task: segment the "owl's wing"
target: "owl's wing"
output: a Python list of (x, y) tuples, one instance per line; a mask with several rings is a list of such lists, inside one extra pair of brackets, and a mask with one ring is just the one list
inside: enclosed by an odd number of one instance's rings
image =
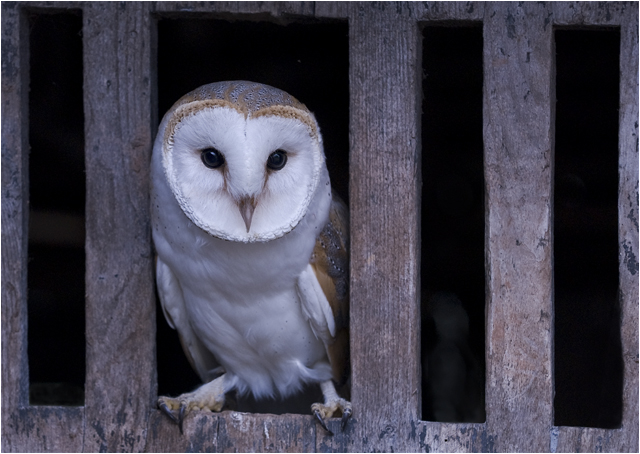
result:
[(208, 382), (219, 374), (219, 366), (215, 358), (198, 338), (190, 325), (187, 315), (183, 296), (179, 281), (171, 270), (158, 256), (156, 262), (156, 278), (159, 297), (165, 318), (170, 326), (178, 331), (182, 347), (192, 367), (198, 374), (203, 382)]
[(334, 379), (340, 384), (346, 379), (349, 351), (349, 216), (348, 209), (342, 200), (334, 193), (331, 205), (328, 222), (318, 237), (311, 258), (310, 265), (300, 278), (299, 287), (301, 289), (303, 309), (308, 318), (314, 332), (325, 344), (332, 368)]

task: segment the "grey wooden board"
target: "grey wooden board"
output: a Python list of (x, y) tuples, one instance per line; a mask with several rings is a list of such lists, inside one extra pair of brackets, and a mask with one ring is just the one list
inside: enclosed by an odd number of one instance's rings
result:
[[(296, 2), (20, 3), (2, 2), (2, 451), (324, 451), (638, 451), (638, 9), (636, 3), (518, 3), (432, 2), (400, 3)], [(349, 19), (350, 60), (352, 263), (352, 399), (355, 417), (343, 434), (336, 419), (329, 422), (336, 435), (328, 436), (309, 415), (273, 415), (193, 412), (185, 423), (185, 436), (156, 409), (155, 326), (151, 247), (148, 222), (148, 162), (155, 119), (153, 52), (154, 17), (201, 17), (209, 13), (213, 17), (290, 22), (308, 17)], [(551, 337), (550, 172), (544, 168), (552, 163), (552, 26), (556, 25), (621, 25), (620, 195), (620, 268), (625, 375), (623, 428), (616, 430), (552, 427)], [(486, 247), (488, 269), (487, 358), (487, 424), (445, 424), (420, 421), (419, 315), (420, 159), (420, 25), (427, 22), (484, 21), (485, 57), (485, 156), (488, 204)], [(26, 189), (28, 52), (23, 8), (82, 8), (84, 21), (85, 113), (87, 164), (87, 380), (85, 408), (29, 407), (26, 353)]]
[(106, 450), (139, 451), (145, 449), (149, 407), (154, 404), (156, 389), (155, 344), (155, 309), (152, 268), (153, 258), (151, 246), (149, 204), (149, 162), (152, 143), (151, 84), (151, 18), (147, 2), (124, 3), (98, 2), (85, 5), (83, 12), (84, 86), (86, 186), (86, 315), (87, 363), (85, 401), (86, 432), (84, 449), (88, 451)]
[(14, 440), (21, 440), (16, 446), (12, 446), (5, 451), (3, 435), (3, 452), (82, 452), (85, 428), (84, 407), (43, 407), (24, 407), (12, 414), (11, 423), (17, 437), (10, 437)]
[(500, 450), (546, 451), (549, 447), (549, 431), (552, 418), (552, 258), (551, 227), (552, 130), (554, 125), (552, 117), (552, 25), (545, 22), (551, 13), (549, 3), (505, 3), (486, 4), (484, 26), (484, 125), (486, 205), (485, 249), (486, 253), (487, 307), (486, 395), (487, 425), (490, 431), (496, 433)]
[(410, 429), (408, 422), (418, 420), (420, 413), (419, 313), (420, 165), (420, 146), (421, 72), (419, 31), (408, 4), (367, 4), (357, 3), (350, 15), (350, 131), (351, 289), (351, 335), (352, 401), (357, 422), (351, 442), (356, 450), (404, 451), (409, 449)]
[(20, 417), (16, 413), (17, 408), (28, 404), (28, 371), (27, 352), (26, 259), (28, 215), (28, 172), (27, 167), (28, 145), (28, 47), (25, 39), (27, 30), (26, 17), (22, 15), (17, 4), (2, 3), (2, 72), (1, 139), (2, 230), (1, 235), (2, 257), (2, 275), (1, 298), (2, 324), (2, 451), (21, 450), (20, 438), (12, 435), (21, 431)]
[(591, 428), (559, 427), (554, 434), (558, 452), (581, 451), (608, 452), (638, 452), (638, 373), (638, 262), (639, 258), (638, 247), (638, 113), (638, 3), (628, 3), (589, 3), (578, 9), (572, 4), (553, 5), (554, 14), (562, 23), (583, 24), (619, 24), (621, 28), (619, 140), (619, 192), (618, 201), (620, 301), (621, 307), (621, 333), (624, 367), (623, 409), (622, 429), (608, 430)]

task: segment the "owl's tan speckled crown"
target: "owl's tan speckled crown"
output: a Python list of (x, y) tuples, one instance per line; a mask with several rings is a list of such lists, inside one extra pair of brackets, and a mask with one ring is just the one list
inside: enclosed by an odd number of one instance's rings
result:
[[(316, 122), (308, 108), (294, 97), (284, 91), (271, 86), (249, 81), (223, 81), (204, 85), (182, 96), (171, 108), (168, 113), (174, 112), (182, 106), (192, 103), (196, 103), (198, 109), (208, 105), (215, 106), (221, 105), (233, 108), (247, 117), (257, 117), (269, 115), (274, 115), (284, 117), (295, 117), (307, 124), (311, 130), (313, 136), (318, 136), (318, 128)], [(188, 113), (189, 108), (183, 114)]]

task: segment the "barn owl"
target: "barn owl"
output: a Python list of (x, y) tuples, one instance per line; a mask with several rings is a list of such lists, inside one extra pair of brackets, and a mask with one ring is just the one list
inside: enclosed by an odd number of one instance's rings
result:
[(310, 409), (327, 431), (325, 420), (341, 412), (343, 429), (352, 413), (351, 403), (339, 396), (333, 382), (345, 382), (348, 360), (348, 208), (332, 193), (319, 126), (308, 108), (286, 92), (269, 86), (245, 81), (206, 84), (180, 98), (162, 119), (154, 146), (151, 165), (152, 234), (157, 254), (156, 275), (159, 296), (167, 322), (177, 330), (186, 356), (205, 384), (194, 391), (174, 398), (161, 396), (157, 406), (182, 427), (184, 416), (194, 409), (222, 410), (227, 392), (252, 393), (255, 398), (288, 397), (310, 383), (319, 383), (325, 402), (313, 404)]

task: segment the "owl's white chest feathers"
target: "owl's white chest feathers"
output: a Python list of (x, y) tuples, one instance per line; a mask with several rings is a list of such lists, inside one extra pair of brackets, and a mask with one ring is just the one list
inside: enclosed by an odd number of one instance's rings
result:
[(291, 232), (277, 239), (265, 242), (246, 243), (222, 240), (214, 237), (197, 226), (184, 214), (163, 177), (158, 156), (154, 156), (152, 167), (153, 184), (152, 193), (153, 236), (158, 256), (174, 273), (180, 285), (189, 322), (196, 335), (215, 356), (227, 373), (229, 386), (241, 392), (251, 391), (256, 397), (278, 394), (285, 396), (297, 391), (305, 382), (331, 379), (331, 370), (323, 342), (315, 336), (303, 312), (296, 286), (299, 276), (307, 266), (317, 237), (327, 220), (331, 197), (328, 174), (323, 168), (317, 189), (302, 220)]

